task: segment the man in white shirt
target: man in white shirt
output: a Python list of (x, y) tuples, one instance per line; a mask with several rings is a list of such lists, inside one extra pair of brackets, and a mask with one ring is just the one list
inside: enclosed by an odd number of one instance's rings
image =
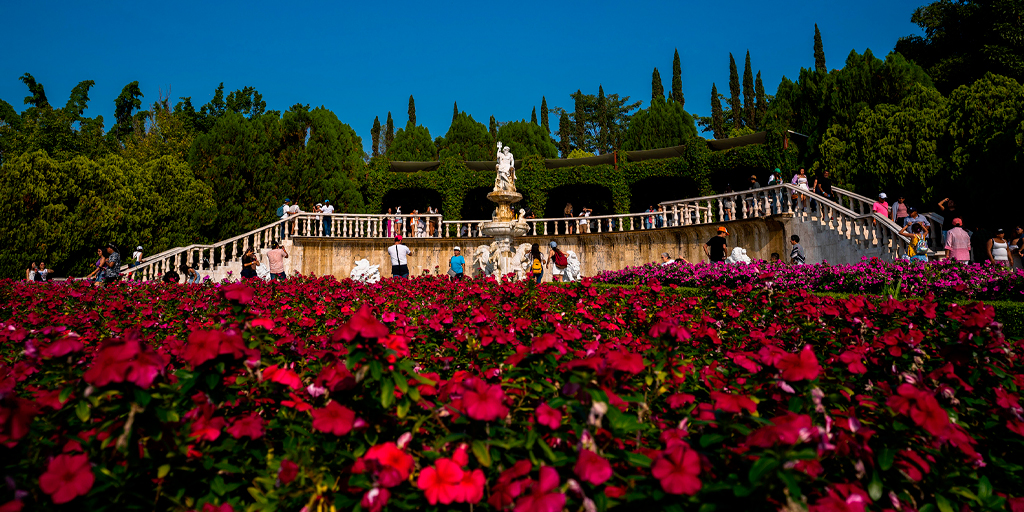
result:
[(329, 200), (325, 200), (321, 209), (321, 213), (325, 214), (323, 217), (323, 236), (329, 237), (331, 236), (332, 220), (331, 214), (335, 213), (333, 205), (331, 205)]
[(143, 256), (143, 247), (138, 245), (136, 249), (133, 253), (132, 258), (135, 262), (131, 265), (134, 266), (141, 264)]
[(395, 239), (394, 245), (389, 247), (387, 251), (390, 257), (392, 268), (392, 276), (400, 278), (408, 278), (409, 274), (408, 265), (408, 257), (413, 252), (406, 246), (402, 242), (403, 237), (399, 234)]

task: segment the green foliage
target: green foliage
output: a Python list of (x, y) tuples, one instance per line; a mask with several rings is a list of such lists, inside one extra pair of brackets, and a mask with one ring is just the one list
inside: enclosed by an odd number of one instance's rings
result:
[(610, 153), (628, 125), (629, 117), (633, 111), (639, 108), (641, 101), (629, 103), (629, 96), (620, 98), (618, 94), (604, 95), (603, 87), (599, 86), (599, 95), (586, 95), (579, 90), (571, 95), (575, 105), (575, 111), (568, 115), (576, 128), (571, 137), (571, 146), (598, 154)]
[(445, 151), (464, 160), (474, 161), (479, 160), (492, 160), (494, 152), (494, 138), (488, 131), (487, 127), (476, 121), (469, 115), (464, 112), (460, 112), (453, 121), (444, 139), (443, 144), (440, 148), (442, 155)]
[(746, 54), (742, 86), (743, 94), (743, 116), (745, 125), (753, 130), (756, 126), (755, 113), (755, 94), (753, 77), (749, 49)]
[(818, 26), (815, 23), (814, 44), (813, 48), (815, 63), (815, 72), (828, 73), (827, 69), (821, 36)]
[(713, 82), (711, 93), (711, 110), (712, 114), (711, 119), (711, 127), (715, 138), (720, 139), (725, 138), (725, 117), (724, 117), (721, 105), (722, 95), (718, 93), (716, 85)]
[(24, 104), (31, 104), (34, 108), (45, 109), (50, 107), (44, 88), (41, 84), (38, 84), (32, 75), (28, 73), (26, 73), (18, 79), (23, 82), (28, 87), (30, 95), (24, 98)]
[(403, 129), (399, 129), (387, 155), (390, 160), (399, 161), (432, 161), (437, 160), (437, 151), (428, 129), (422, 126), (415, 126), (410, 123)]
[(392, 116), (389, 110), (386, 124), (386, 128), (384, 136), (384, 145), (381, 151), (385, 154), (389, 151), (394, 141), (395, 132), (394, 131), (394, 124)]
[(755, 91), (756, 103), (753, 128), (760, 130), (763, 129), (763, 125), (768, 105), (768, 99), (764, 89), (761, 77), (761, 72), (758, 71), (755, 82)]
[(125, 86), (119, 95), (115, 100), (115, 125), (111, 128), (110, 135), (114, 141), (122, 143), (126, 142), (128, 137), (137, 132), (141, 133), (145, 127), (137, 125), (142, 123), (136, 123), (133, 113), (136, 110), (141, 108), (142, 104), (140, 98), (144, 96), (140, 89), (138, 81), (133, 81)]
[(578, 148), (571, 151), (566, 158), (569, 159), (587, 158), (597, 156), (593, 153), (587, 152)]
[(264, 114), (266, 110), (266, 102), (262, 99), (262, 95), (253, 87), (246, 85), (243, 89), (234, 91), (228, 94), (225, 104), (226, 111), (238, 113), (250, 118), (259, 116)]
[(410, 95), (409, 101), (408, 112), (408, 118), (407, 125), (416, 126), (416, 113), (415, 104), (414, 100), (413, 95)]
[(961, 85), (969, 85), (989, 72), (1010, 77), (1024, 83), (1024, 4), (1018, 0), (939, 0), (916, 9), (910, 20), (924, 30), (925, 37), (914, 35), (901, 38), (894, 49), (924, 67), (942, 93), (947, 95)]
[(372, 157), (380, 156), (380, 145), (381, 127), (378, 116), (375, 116), (374, 122), (371, 129), (372, 145)]
[(664, 89), (661, 77), (657, 67), (655, 67), (652, 74), (652, 102), (657, 99), (664, 99)]
[(681, 64), (677, 48), (674, 53), (673, 64), (671, 99), (683, 106), (685, 101), (682, 88), (681, 69)]
[(675, 101), (667, 101), (655, 98), (649, 108), (641, 110), (631, 117), (628, 127), (623, 137), (622, 149), (627, 151), (653, 149), (676, 146), (696, 137), (697, 133), (693, 118), (683, 108), (683, 104)]
[(570, 158), (568, 155), (573, 151), (571, 142), (573, 135), (573, 126), (568, 114), (566, 111), (562, 110), (559, 119), (559, 124), (558, 135), (559, 139), (558, 144), (560, 155), (564, 158)]
[(502, 125), (497, 131), (497, 139), (512, 149), (513, 154), (520, 158), (530, 155), (537, 155), (543, 158), (557, 158), (558, 150), (555, 144), (543, 128), (532, 122), (520, 121), (514, 121)]
[(544, 129), (547, 134), (551, 134), (549, 123), (549, 112), (545, 97), (542, 96), (541, 111), (541, 125)]
[(736, 63), (732, 54), (730, 52), (730, 79), (729, 83), (730, 91), (730, 98), (729, 102), (734, 128), (738, 129), (742, 127), (742, 111), (740, 83)]

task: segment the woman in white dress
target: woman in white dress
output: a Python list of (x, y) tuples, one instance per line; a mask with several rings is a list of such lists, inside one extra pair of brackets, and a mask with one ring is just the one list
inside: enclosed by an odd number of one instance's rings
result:
[[(797, 186), (801, 191), (810, 192), (810, 189), (808, 183), (808, 179), (803, 168), (802, 167), (794, 178)], [(802, 210), (806, 212), (808, 205), (808, 196), (801, 192), (799, 199)]]

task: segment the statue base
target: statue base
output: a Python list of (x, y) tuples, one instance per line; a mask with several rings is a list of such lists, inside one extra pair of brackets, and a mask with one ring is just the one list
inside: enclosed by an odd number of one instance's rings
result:
[(497, 204), (497, 210), (495, 220), (497, 222), (513, 222), (515, 219), (515, 214), (511, 207), (511, 205), (521, 201), (523, 196), (514, 190), (496, 190), (487, 194), (488, 199)]

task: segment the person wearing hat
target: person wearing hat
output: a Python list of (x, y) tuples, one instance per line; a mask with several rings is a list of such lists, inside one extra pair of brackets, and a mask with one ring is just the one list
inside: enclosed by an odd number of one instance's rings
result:
[(394, 240), (394, 244), (387, 249), (390, 257), (393, 277), (408, 279), (409, 275), (408, 262), (408, 256), (413, 253), (407, 246), (402, 243), (403, 238), (401, 235), (397, 235)]
[(962, 228), (962, 221), (959, 217), (952, 219), (952, 227), (946, 234), (944, 242), (945, 243), (946, 259), (961, 262), (970, 262), (970, 256), (971, 242), (969, 234)]
[(332, 216), (335, 210), (329, 200), (325, 200), (321, 208), (321, 212), (323, 214), (323, 236), (330, 237), (332, 232)]
[(454, 255), (450, 258), (449, 263), (450, 268), (449, 273), (453, 281), (461, 281), (464, 276), (465, 259), (461, 254), (461, 250), (459, 246), (455, 246), (453, 250)]
[(705, 253), (711, 263), (723, 262), (728, 252), (726, 236), (728, 236), (727, 230), (723, 225), (717, 229), (717, 234), (708, 241), (703, 247)]
[(552, 282), (560, 282), (563, 275), (566, 275), (566, 269), (568, 264), (566, 255), (558, 248), (558, 245), (554, 240), (549, 243), (549, 252), (547, 260), (547, 266), (551, 272), (552, 276)]
[(903, 226), (910, 226), (914, 224), (920, 224), (926, 234), (930, 232), (930, 222), (924, 216), (920, 215), (914, 207), (908, 207), (908, 216), (904, 220)]
[[(747, 207), (747, 217), (753, 217), (756, 207), (759, 194), (753, 193), (746, 199)], [(751, 175), (749, 179), (750, 183), (748, 190), (753, 191), (762, 188), (755, 175)]]
[[(890, 210), (889, 206), (886, 200), (887, 198), (886, 194), (883, 192), (878, 194), (878, 200), (872, 206), (872, 212), (883, 216), (887, 218), (889, 214)], [(876, 222), (873, 218), (872, 221), (874, 223)]]

